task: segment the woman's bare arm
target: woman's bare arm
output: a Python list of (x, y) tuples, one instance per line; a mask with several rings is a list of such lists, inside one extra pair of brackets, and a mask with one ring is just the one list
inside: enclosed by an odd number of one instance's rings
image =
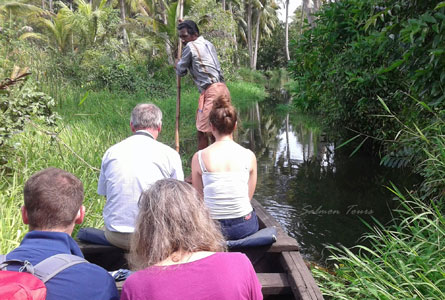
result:
[(192, 184), (195, 189), (202, 195), (203, 195), (203, 190), (202, 173), (201, 168), (199, 164), (198, 157), (198, 153), (195, 153), (192, 159), (192, 166), (191, 164), (192, 172)]
[(257, 178), (257, 162), (255, 154), (249, 150), (251, 153), (252, 158), (251, 159), (251, 164), (249, 177), (248, 184), (249, 197), (250, 201), (252, 199), (256, 188)]

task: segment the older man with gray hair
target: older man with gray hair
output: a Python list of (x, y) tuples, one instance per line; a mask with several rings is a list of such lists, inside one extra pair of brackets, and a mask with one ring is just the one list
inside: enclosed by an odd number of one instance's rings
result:
[(97, 192), (106, 197), (106, 203), (103, 212), (105, 227), (105, 238), (112, 244), (120, 248), (129, 249), (131, 235), (134, 230), (135, 221), (138, 214), (138, 201), (141, 193), (157, 180), (168, 178), (183, 180), (184, 176), (180, 157), (178, 153), (168, 146), (157, 141), (158, 136), (162, 127), (162, 112), (155, 104), (139, 104), (132, 110), (130, 125), (133, 135), (109, 148), (103, 156)]

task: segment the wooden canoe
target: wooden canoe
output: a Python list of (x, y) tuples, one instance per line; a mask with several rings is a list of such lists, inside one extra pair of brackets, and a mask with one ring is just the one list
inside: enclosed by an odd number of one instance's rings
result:
[[(254, 267), (260, 282), (261, 282), (264, 299), (297, 299), (308, 300), (323, 299), (321, 292), (311, 274), (310, 270), (305, 263), (299, 251), (299, 246), (296, 240), (288, 236), (281, 227), (279, 223), (255, 200), (251, 201), (259, 220), (260, 228), (271, 227), (276, 227), (277, 231), (277, 242), (269, 246), (250, 248), (235, 249), (236, 251), (245, 253), (251, 261)], [(114, 247), (88, 244), (78, 242), (81, 249), (87, 260), (93, 263), (100, 265), (108, 270), (116, 270), (120, 268), (127, 268), (125, 254), (122, 250)], [(118, 282), (118, 288), (121, 288), (123, 282)]]

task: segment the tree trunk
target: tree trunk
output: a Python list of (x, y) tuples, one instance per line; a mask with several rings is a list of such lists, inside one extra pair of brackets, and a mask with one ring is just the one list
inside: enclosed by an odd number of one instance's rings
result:
[(314, 11), (312, 12), (317, 12), (319, 10), (320, 6), (320, 1), (318, 0), (313, 0), (314, 6), (313, 4)]
[[(120, 15), (122, 24), (125, 24), (126, 20), (125, 9), (125, 0), (119, 0), (120, 8)], [(122, 29), (123, 36), (123, 40), (124, 48), (128, 49), (129, 47), (129, 41), (127, 32), (124, 26)]]
[(45, 0), (42, 0), (42, 9), (45, 9)]
[(250, 1), (251, 0), (248, 0), (247, 9), (247, 33), (248, 51), (250, 59), (250, 66), (253, 70), (253, 50), (252, 31), (252, 5)]
[(285, 44), (286, 58), (288, 62), (290, 60), (289, 47), (289, 27), (288, 16), (289, 4), (289, 0), (286, 0), (286, 11), (285, 28)]
[(303, 10), (306, 14), (308, 21), (308, 22), (311, 27), (314, 27), (312, 14), (311, 7), (312, 7), (311, 0), (303, 0)]
[(303, 1), (302, 6), (301, 12), (300, 27), (300, 36), (303, 32), (304, 16), (305, 10), (305, 4)]
[(253, 62), (253, 63), (251, 67), (252, 70), (256, 70), (257, 60), (258, 49), (260, 36), (260, 26), (262, 11), (260, 10), (258, 14), (257, 22), (256, 27), (255, 47), (254, 51)]
[(226, 1), (224, 0), (222, 0), (222, 9), (225, 10), (227, 9), (225, 9), (226, 7)]
[[(167, 55), (168, 63), (173, 66), (174, 66), (175, 63), (175, 59), (173, 51), (171, 45), (170, 45), (168, 40), (165, 40), (165, 47)], [(160, 3), (160, 4), (162, 20), (165, 25), (167, 25), (168, 24), (168, 20), (167, 16), (166, 9), (163, 2)]]
[(49, 9), (52, 13), (53, 11), (53, 1), (51, 0), (49, 0)]
[[(234, 60), (235, 58), (235, 65), (239, 67), (240, 63), (238, 53), (237, 39), (236, 34), (236, 29), (233, 33), (233, 38), (235, 50)], [(233, 13), (232, 2), (229, 2), (229, 11), (231, 16), (233, 16)]]

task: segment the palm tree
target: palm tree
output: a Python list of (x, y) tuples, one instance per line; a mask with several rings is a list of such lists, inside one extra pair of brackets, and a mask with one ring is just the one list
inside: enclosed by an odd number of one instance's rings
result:
[(320, 6), (320, 0), (303, 0), (303, 10), (306, 14), (308, 21), (308, 22), (311, 27), (315, 27), (316, 24), (315, 23), (313, 16), (313, 14), (319, 10)]
[[(250, 59), (250, 67), (252, 70), (256, 69), (257, 56), (258, 50), (259, 41), (262, 34), (267, 36), (271, 34), (273, 28), (278, 21), (276, 11), (278, 7), (274, 0), (245, 0), (245, 13), (247, 21), (247, 41), (248, 51)], [(252, 36), (254, 31), (253, 24), (255, 20), (255, 41)]]
[[(145, 26), (147, 33), (156, 39), (162, 41), (164, 45), (168, 60), (170, 65), (174, 65), (174, 53), (173, 49), (175, 49), (178, 41), (176, 27), (179, 14), (177, 10), (178, 6), (178, 2), (173, 2), (169, 4), (167, 0), (144, 0), (145, 5), (137, 19)], [(188, 4), (189, 1), (184, 1), (184, 5)]]
[[(126, 23), (126, 17), (125, 4), (125, 0), (119, 0), (119, 4), (121, 21), (123, 25)], [(123, 41), (124, 47), (128, 49), (129, 41), (128, 34), (125, 26), (122, 26)]]
[(253, 63), (253, 52), (252, 25), (252, 17), (254, 8), (254, 4), (258, 4), (260, 2), (257, 0), (245, 0), (246, 9), (247, 29), (247, 41), (248, 51), (250, 59), (250, 67), (251, 69), (255, 69), (255, 67)]
[(255, 45), (253, 56), (251, 59), (251, 68), (256, 69), (258, 49), (259, 45), (259, 41), (261, 37), (261, 35), (266, 36), (270, 36), (274, 27), (278, 22), (277, 14), (276, 11), (278, 7), (274, 0), (260, 0), (259, 3), (260, 5), (256, 12), (257, 14)]
[(92, 3), (88, 3), (84, 0), (74, 0), (77, 6), (77, 10), (75, 12), (70, 9), (66, 4), (61, 3), (62, 9), (66, 16), (66, 21), (73, 25), (73, 30), (79, 33), (79, 38), (84, 47), (92, 45), (96, 42), (98, 31), (100, 26), (101, 20), (105, 13), (104, 9), (107, 2), (107, 0), (101, 0), (98, 6), (94, 9)]
[(286, 5), (285, 22), (285, 44), (286, 58), (288, 62), (290, 60), (289, 47), (289, 23), (288, 19), (289, 15), (289, 0), (286, 0), (285, 7)]
[[(17, 1), (10, 1), (0, 5), (0, 18), (2, 25), (6, 21), (12, 21), (14, 16), (21, 17), (29, 17), (41, 15), (49, 15), (49, 13), (45, 10), (31, 4), (28, 4)], [(10, 22), (10, 26), (13, 24)]]
[[(236, 31), (233, 34), (233, 38), (235, 53), (238, 54), (238, 43), (243, 44), (247, 44), (247, 24), (244, 18), (243, 6), (241, 2), (243, 0), (231, 0), (228, 4), (230, 14), (237, 25)], [(234, 55), (235, 62), (236, 67), (240, 65), (239, 55)]]
[(66, 52), (69, 47), (71, 40), (70, 41), (71, 33), (74, 25), (67, 22), (68, 16), (66, 10), (60, 10), (56, 16), (52, 19), (48, 19), (41, 17), (37, 18), (38, 23), (44, 28), (45, 33), (43, 34), (31, 32), (23, 34), (21, 37), (22, 39), (31, 38), (36, 38), (44, 41), (53, 49), (58, 51), (62, 53)]

